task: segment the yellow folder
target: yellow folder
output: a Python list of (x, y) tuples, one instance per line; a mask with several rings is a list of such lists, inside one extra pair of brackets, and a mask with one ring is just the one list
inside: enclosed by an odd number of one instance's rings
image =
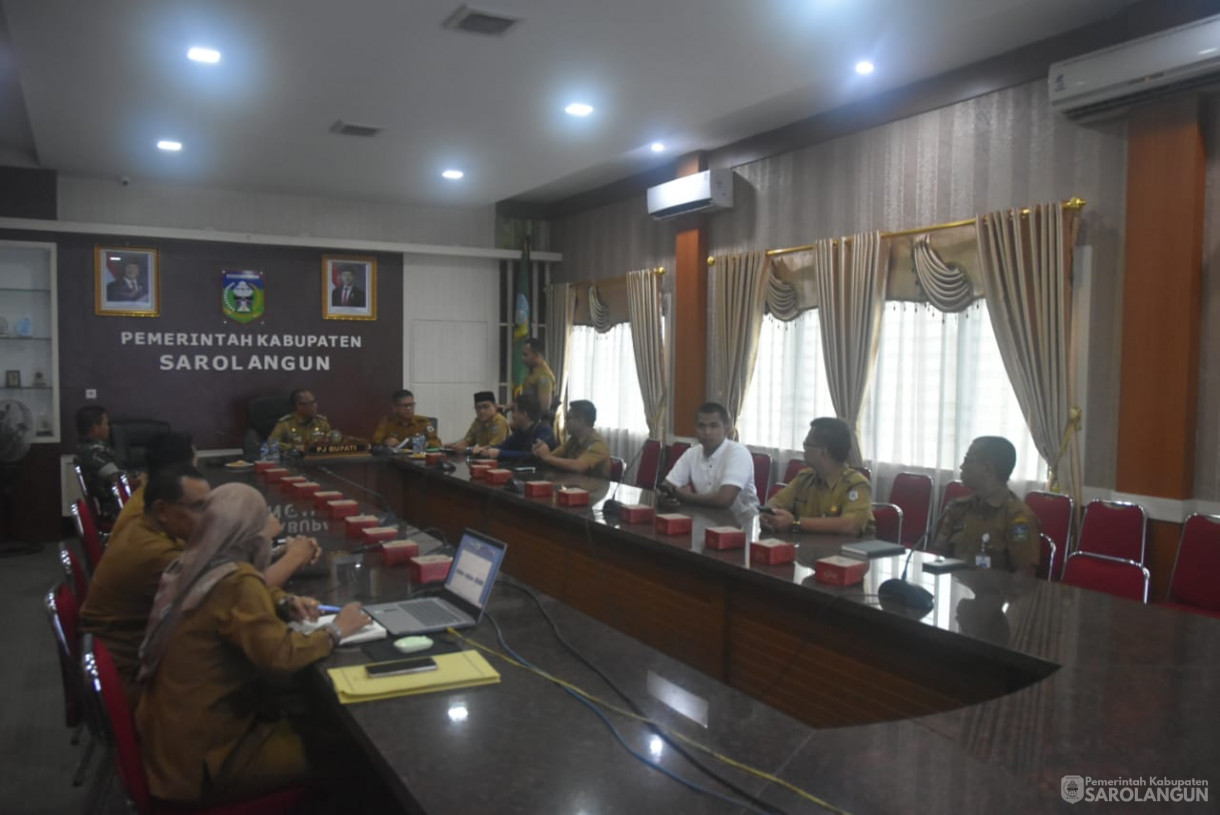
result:
[(328, 670), (339, 699), (343, 704), (349, 704), (423, 693), (452, 690), (500, 682), (500, 676), (477, 651), (462, 651), (434, 656), (438, 670), (411, 674), (371, 678), (367, 676), (364, 664)]

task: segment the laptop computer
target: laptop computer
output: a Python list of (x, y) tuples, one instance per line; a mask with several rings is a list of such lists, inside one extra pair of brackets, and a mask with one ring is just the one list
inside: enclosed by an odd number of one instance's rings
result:
[(504, 543), (467, 528), (463, 535), (441, 593), (433, 597), (367, 606), (363, 609), (394, 636), (431, 633), (449, 628), (460, 629), (473, 627), (480, 621), (506, 550)]

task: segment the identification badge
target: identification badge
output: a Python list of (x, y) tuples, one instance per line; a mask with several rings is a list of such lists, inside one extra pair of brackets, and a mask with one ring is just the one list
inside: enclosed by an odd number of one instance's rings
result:
[(858, 500), (859, 494), (857, 490), (853, 488), (847, 494), (847, 496), (850, 501), (854, 501)]
[(989, 569), (991, 564), (990, 556), (986, 554), (976, 555), (975, 562), (976, 567), (979, 568)]

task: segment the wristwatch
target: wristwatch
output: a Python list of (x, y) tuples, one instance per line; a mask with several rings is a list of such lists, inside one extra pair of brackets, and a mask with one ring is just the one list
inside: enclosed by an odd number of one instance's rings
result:
[(342, 639), (342, 634), (338, 626), (332, 621), (321, 627), (327, 632), (335, 646), (339, 645)]
[(801, 532), (800, 520), (799, 516), (794, 516), (790, 532), (797, 533)]

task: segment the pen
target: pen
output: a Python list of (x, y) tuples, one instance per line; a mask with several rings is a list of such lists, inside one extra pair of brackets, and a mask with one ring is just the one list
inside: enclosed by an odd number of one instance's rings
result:
[(341, 607), (332, 605), (328, 605), (320, 604), (318, 607), (319, 612), (326, 613), (337, 613), (341, 611)]

